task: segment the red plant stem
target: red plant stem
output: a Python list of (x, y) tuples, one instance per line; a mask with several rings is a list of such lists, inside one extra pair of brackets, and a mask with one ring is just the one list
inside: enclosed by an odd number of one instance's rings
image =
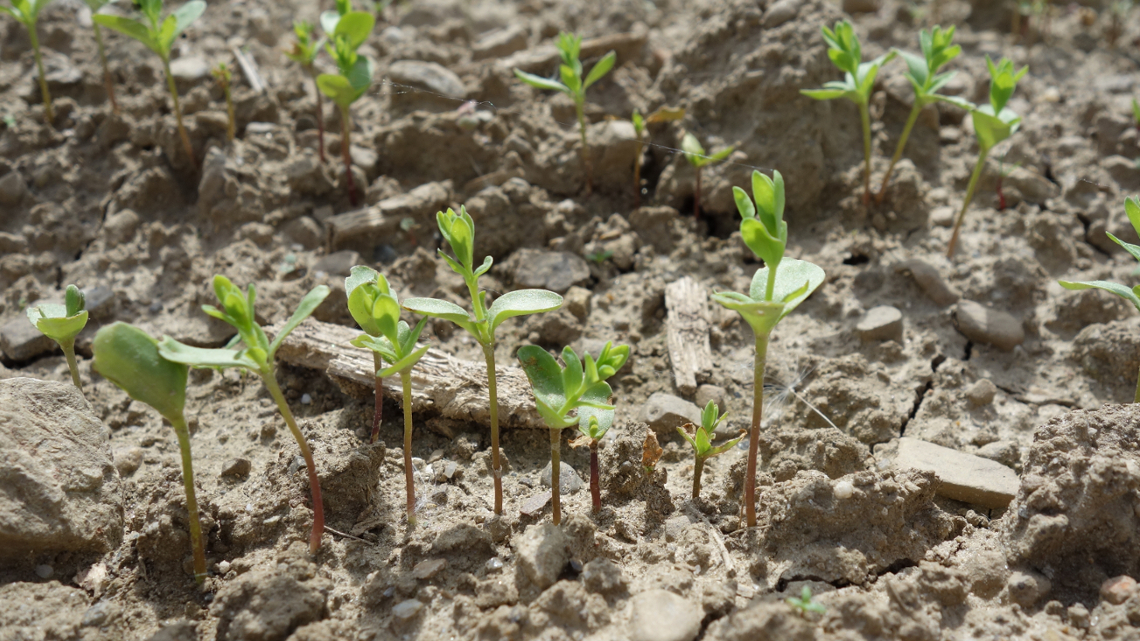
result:
[(634, 209), (640, 208), (641, 204), (641, 187), (640, 182), (641, 166), (643, 147), (642, 134), (638, 133), (637, 137), (634, 164)]
[(260, 373), (267, 388), (277, 404), (279, 409), (298, 445), (307, 468), (311, 488), (314, 517), (313, 527), (310, 537), (310, 554), (316, 554), (319, 549), (325, 525), (324, 511), (319, 479), (315, 468), (315, 464), (312, 452), (303, 434), (300, 430), (276, 380), (274, 372), (268, 368)]
[(701, 480), (705, 458), (698, 456), (695, 459), (692, 495), (692, 499), (695, 500), (699, 498), (701, 489)]
[(696, 180), (694, 198), (694, 219), (699, 220), (700, 216), (701, 179), (701, 171), (699, 167), (696, 170)]
[[(371, 434), (370, 443), (376, 443), (377, 441), (382, 420), (383, 408), (383, 379), (379, 376), (375, 376), (375, 403), (374, 416)], [(379, 371), (382, 367), (382, 360), (379, 354), (373, 352), (375, 371)]]
[(502, 515), (503, 509), (502, 472), (500, 453), (496, 373), (495, 368), (494, 349), (492, 345), (483, 344), (483, 349), (485, 357), (488, 379), (489, 408), (491, 424), (492, 472), (494, 488), (494, 511), (495, 515)]
[(593, 512), (598, 513), (601, 509), (600, 486), (600, 479), (598, 453), (599, 443), (596, 439), (590, 442), (590, 483), (593, 506)]
[(999, 211), (1003, 211), (1006, 209), (1007, 205), (1003, 189), (1003, 180), (1004, 176), (999, 174), (996, 185), (996, 189), (999, 201), (998, 207)]
[(401, 381), (403, 390), (403, 406), (405, 423), (404, 438), (404, 457), (407, 491), (407, 518), (409, 527), (414, 527), (416, 523), (415, 506), (414, 473), (412, 459), (412, 428), (413, 430), (411, 399), (411, 370), (409, 366), (400, 372)]
[(358, 202), (355, 183), (352, 171), (352, 163), (350, 151), (350, 120), (349, 109), (346, 107), (341, 107), (342, 123), (342, 157), (345, 165), (346, 175), (346, 184), (350, 203), (353, 207), (357, 206)]
[(554, 525), (559, 525), (561, 520), (560, 499), (560, 450), (561, 430), (557, 428), (550, 428), (551, 463), (552, 461), (551, 474), (552, 502), (552, 520)]

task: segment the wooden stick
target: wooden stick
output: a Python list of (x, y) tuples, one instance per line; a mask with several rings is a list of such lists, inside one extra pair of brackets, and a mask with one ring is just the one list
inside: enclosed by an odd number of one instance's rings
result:
[(698, 377), (703, 378), (712, 368), (712, 357), (710, 344), (707, 306), (708, 295), (704, 287), (690, 277), (685, 277), (668, 285), (665, 291), (667, 345), (677, 388), (685, 395), (692, 395), (697, 390)]

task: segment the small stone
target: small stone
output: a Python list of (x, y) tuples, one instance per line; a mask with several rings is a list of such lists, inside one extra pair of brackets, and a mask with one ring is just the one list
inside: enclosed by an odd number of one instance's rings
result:
[(313, 150), (305, 150), (301, 153), (293, 156), (293, 159), (284, 167), (284, 176), (288, 183), (291, 190), (301, 195), (318, 196), (325, 194), (333, 189), (334, 182), (325, 164), (320, 162), (319, 158)]
[(963, 299), (957, 304), (956, 317), (958, 331), (975, 343), (990, 344), (1003, 351), (1009, 351), (1023, 342), (1025, 338), (1024, 331), (1020, 322), (1010, 314), (988, 308), (978, 303)]
[(426, 90), (449, 98), (463, 98), (466, 93), (462, 80), (453, 72), (438, 63), (408, 60), (394, 62), (388, 69), (388, 77), (392, 82)]
[(893, 340), (897, 342), (901, 341), (903, 332), (902, 315), (900, 310), (892, 306), (883, 305), (869, 309), (855, 327), (862, 341), (867, 342)]
[(1018, 475), (1010, 468), (994, 461), (910, 437), (901, 437), (899, 441), (895, 465), (899, 468), (934, 472), (941, 481), (936, 491), (939, 495), (956, 500), (989, 508), (1003, 509), (1011, 502), (1018, 489), (1019, 482)]
[(725, 410), (725, 399), (727, 395), (727, 391), (722, 387), (709, 384), (703, 384), (698, 387), (695, 396), (696, 404), (698, 408), (704, 408), (711, 401), (716, 404), (723, 414)]
[(684, 530), (694, 522), (687, 514), (681, 514), (669, 518), (665, 521), (664, 528), (664, 534), (666, 542), (675, 542), (679, 540)]
[(414, 577), (419, 580), (423, 580), (432, 578), (447, 566), (447, 558), (435, 558), (433, 559), (428, 559), (419, 563), (414, 566), (412, 573)]
[(132, 447), (124, 451), (114, 451), (113, 456), (115, 466), (121, 476), (129, 476), (139, 469), (143, 461), (143, 457), (144, 453), (142, 449), (137, 447)]
[(590, 311), (592, 294), (589, 290), (578, 286), (571, 286), (564, 296), (564, 307), (580, 320), (585, 320), (588, 316)]
[(361, 168), (370, 173), (375, 170), (376, 165), (378, 161), (378, 154), (373, 150), (363, 147), (355, 145), (350, 145), (350, 154), (353, 164)]
[(392, 607), (392, 615), (397, 619), (402, 620), (406, 620), (416, 616), (423, 608), (424, 604), (418, 600), (410, 599), (401, 602)]
[(703, 613), (696, 604), (678, 595), (663, 589), (652, 589), (634, 596), (630, 601), (630, 616), (628, 631), (629, 641), (691, 641), (695, 639), (700, 630)]
[(1100, 587), (1100, 594), (1103, 600), (1116, 605), (1123, 603), (1132, 595), (1137, 592), (1137, 582), (1131, 577), (1127, 575), (1122, 575), (1106, 580)]
[(981, 446), (977, 451), (978, 456), (995, 461), (1001, 464), (1014, 469), (1020, 466), (1020, 454), (1018, 446), (1015, 442), (1006, 440), (999, 440)]
[(931, 225), (945, 227), (951, 227), (954, 223), (956, 212), (951, 206), (941, 206), (933, 209), (930, 214), (929, 221)]
[(518, 602), (519, 596), (517, 587), (510, 581), (500, 577), (479, 581), (475, 587), (475, 605), (482, 609), (495, 608), (505, 605), (512, 605)]
[[(581, 489), (583, 483), (575, 469), (564, 461), (560, 462), (560, 489), (562, 494), (571, 494), (576, 492)], [(544, 487), (552, 487), (552, 463), (548, 462), (541, 473), (541, 481)]]
[(911, 259), (897, 266), (896, 271), (908, 272), (923, 291), (935, 304), (945, 307), (957, 302), (960, 298), (959, 294), (947, 285), (936, 268), (921, 260)]
[(114, 618), (117, 613), (117, 607), (112, 601), (101, 601), (88, 608), (84, 613), (81, 620), (81, 626), (86, 627), (99, 627), (104, 625)]
[(833, 487), (833, 492), (836, 498), (841, 499), (848, 499), (854, 494), (854, 487), (851, 481), (847, 480), (836, 481)]
[(513, 25), (505, 28), (493, 31), (479, 38), (471, 47), (472, 59), (476, 61), (491, 58), (501, 58), (522, 50), (527, 47), (527, 30), (519, 25)]
[(872, 13), (878, 11), (879, 7), (879, 0), (843, 0), (842, 5), (842, 10), (848, 14), (861, 13)]
[(520, 513), (525, 516), (532, 517), (541, 513), (552, 498), (552, 491), (545, 491), (534, 495), (525, 500), (520, 506)]
[(275, 229), (268, 224), (255, 222), (251, 222), (243, 225), (237, 230), (235, 234), (237, 238), (250, 240), (259, 246), (263, 246), (272, 241)]
[(221, 477), (240, 478), (244, 478), (248, 476), (252, 467), (251, 460), (244, 458), (234, 458), (226, 462), (221, 472)]
[(305, 249), (314, 249), (320, 246), (323, 242), (324, 238), (323, 229), (317, 221), (308, 216), (303, 216), (286, 224), (282, 230), (287, 238), (294, 242), (299, 244)]
[(52, 566), (46, 564), (42, 564), (35, 567), (35, 571), (36, 575), (43, 579), (48, 579), (54, 574), (54, 570)]
[(203, 57), (193, 55), (179, 58), (170, 62), (170, 69), (171, 73), (176, 80), (188, 83), (193, 83), (209, 76), (210, 72), (210, 66)]
[(342, 250), (322, 257), (316, 261), (312, 268), (312, 273), (322, 273), (329, 277), (346, 277), (350, 274), (352, 266), (362, 264), (362, 259), (358, 252), (350, 250)]
[(763, 17), (763, 26), (770, 29), (781, 25), (796, 17), (801, 0), (780, 0), (768, 8)]
[(965, 397), (973, 406), (978, 407), (988, 405), (993, 402), (997, 389), (996, 385), (988, 379), (983, 378), (977, 381), (968, 388), (965, 392)]
[(0, 232), (0, 255), (7, 254), (13, 254), (22, 253), (26, 251), (28, 247), (27, 239), (22, 235), (3, 232)]
[(658, 434), (668, 434), (686, 423), (700, 424), (701, 410), (697, 405), (676, 396), (662, 392), (656, 392), (649, 397), (644, 406), (641, 415), (641, 420), (646, 423)]
[(12, 171), (0, 178), (0, 204), (11, 206), (18, 205), (23, 199), (27, 193), (27, 186), (19, 173)]
[(579, 256), (571, 253), (530, 249), (519, 249), (512, 257), (514, 282), (518, 287), (548, 289), (558, 293), (566, 293), (573, 286), (587, 282), (590, 277), (589, 267), (585, 260)]
[(548, 522), (530, 526), (515, 541), (517, 557), (516, 565), (518, 574), (543, 590), (554, 584), (570, 559), (569, 540), (561, 528)]
[(620, 567), (612, 561), (606, 558), (597, 558), (585, 564), (582, 570), (581, 577), (587, 589), (592, 592), (605, 594), (622, 588), (627, 583)]
[(56, 344), (40, 332), (24, 315), (17, 317), (0, 327), (0, 351), (12, 361), (25, 361), (54, 349)]
[(1030, 607), (1037, 603), (1044, 596), (1051, 591), (1051, 583), (1047, 578), (1036, 572), (1030, 572), (1015, 571), (1010, 576), (1006, 585), (1010, 600), (1024, 607)]

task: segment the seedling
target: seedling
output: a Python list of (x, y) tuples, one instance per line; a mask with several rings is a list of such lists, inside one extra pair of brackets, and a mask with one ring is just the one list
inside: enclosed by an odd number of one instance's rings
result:
[(158, 345), (159, 353), (164, 359), (198, 368), (230, 369), (235, 367), (252, 372), (260, 377), (276, 404), (299, 447), (307, 467), (311, 487), (314, 521), (310, 541), (310, 550), (314, 555), (319, 549), (324, 526), (324, 517), (320, 486), (312, 453), (304, 436), (297, 424), (276, 379), (274, 357), (285, 338), (319, 306), (329, 293), (329, 288), (323, 284), (314, 288), (301, 301), (297, 309), (271, 343), (260, 325), (256, 322), (254, 306), (256, 296), (255, 287), (251, 283), (245, 295), (226, 276), (216, 275), (213, 280), (213, 287), (222, 309), (209, 305), (201, 306), (204, 312), (233, 326), (238, 332), (229, 347), (244, 343), (244, 349), (236, 350), (228, 348), (214, 349), (193, 347), (179, 342), (166, 335)]
[(945, 98), (936, 92), (943, 87), (952, 79), (956, 72), (938, 73), (938, 69), (961, 53), (960, 45), (950, 45), (955, 31), (954, 25), (943, 31), (940, 26), (934, 26), (932, 32), (920, 30), (919, 38), (922, 56), (903, 51), (898, 52), (905, 62), (908, 68), (904, 75), (911, 84), (915, 94), (914, 103), (903, 130), (896, 149), (876, 197), (876, 202), (881, 203), (894, 168), (901, 157), (911, 132), (923, 108), (931, 103)]
[(1022, 164), (1019, 162), (1006, 166), (1004, 155), (999, 165), (999, 174), (996, 183), (995, 189), (998, 199), (998, 211), (1004, 211), (1007, 207), (1007, 202), (1004, 193), (1003, 187), (1005, 178), (1007, 178), (1011, 172)]
[[(571, 348), (565, 347), (562, 352), (564, 366), (560, 366), (551, 354), (539, 346), (529, 345), (519, 349), (518, 358), (530, 382), (538, 410), (550, 432), (553, 524), (558, 525), (561, 519), (560, 498), (560, 450), (562, 429), (576, 425), (590, 439), (596, 434), (603, 434), (613, 425), (614, 407), (608, 403), (613, 391), (606, 380), (614, 375), (628, 359), (629, 346), (614, 347), (609, 341), (596, 360), (587, 353), (581, 361)], [(592, 454), (592, 491), (596, 468), (596, 457)], [(595, 512), (600, 508), (600, 497), (595, 494)]]
[(826, 608), (821, 604), (817, 603), (812, 600), (812, 594), (811, 589), (807, 586), (803, 586), (800, 598), (789, 597), (784, 601), (802, 617), (807, 617), (808, 613), (822, 614), (826, 612)]
[[(407, 515), (409, 527), (416, 524), (415, 511), (414, 470), (412, 463), (412, 438), (411, 369), (428, 350), (428, 346), (417, 347), (416, 343), (427, 321), (427, 316), (420, 320), (413, 329), (399, 319), (401, 308), (385, 277), (369, 267), (355, 265), (345, 283), (350, 313), (366, 333), (353, 340), (352, 345), (372, 350), (376, 367), (376, 413), (373, 426), (372, 441), (376, 440), (382, 403), (382, 378), (399, 373), (402, 385), (402, 397), (405, 423), (404, 436), (404, 457), (407, 491)], [(382, 370), (381, 358), (386, 359), (394, 365)]]
[(337, 11), (324, 12), (321, 16), (321, 25), (331, 40), (326, 49), (337, 64), (339, 74), (321, 74), (316, 81), (319, 89), (340, 108), (342, 128), (341, 150), (346, 172), (346, 184), (350, 202), (354, 207), (359, 203), (352, 171), (351, 146), (351, 105), (365, 94), (371, 85), (373, 76), (373, 61), (366, 56), (358, 55), (357, 51), (371, 33), (375, 24), (375, 17), (372, 13), (352, 11), (349, 0), (337, 0)]
[(776, 170), (772, 179), (755, 170), (752, 175), (752, 200), (742, 188), (734, 187), (735, 202), (742, 217), (740, 229), (744, 242), (765, 264), (753, 277), (748, 295), (735, 292), (720, 292), (712, 295), (713, 300), (726, 308), (736, 311), (752, 328), (755, 336), (754, 399), (751, 428), (749, 434), (749, 452), (745, 480), (745, 507), (748, 528), (756, 525), (755, 500), (755, 482), (761, 421), (763, 410), (763, 383), (769, 337), (779, 321), (801, 304), (824, 281), (825, 273), (821, 268), (809, 262), (784, 257), (787, 240), (787, 225), (783, 218), (785, 203), (785, 190), (782, 175)]
[[(114, 113), (119, 115), (120, 111), (115, 94), (113, 77), (110, 71), (108, 63), (102, 36), (102, 31), (98, 23), (94, 23), (93, 28), (103, 71), (105, 88)], [(97, 14), (102, 8), (111, 2), (111, 0), (85, 0), (93, 15)]]
[(710, 155), (706, 155), (705, 150), (696, 137), (687, 131), (682, 140), (682, 149), (686, 158), (695, 171), (696, 177), (694, 197), (694, 218), (699, 220), (700, 214), (701, 182), (701, 169), (707, 165), (723, 161), (734, 151), (734, 147), (730, 146)]
[(29, 320), (39, 331), (59, 344), (65, 355), (75, 387), (82, 391), (74, 348), (75, 337), (84, 329), (88, 319), (88, 313), (85, 309), (85, 296), (77, 286), (69, 285), (65, 292), (65, 305), (45, 304), (28, 308), (24, 310)]
[(1138, 102), (1136, 98), (1133, 98), (1131, 104), (1132, 112), (1137, 129), (1140, 130), (1140, 102)]
[(494, 351), (495, 345), (495, 331), (502, 322), (511, 317), (550, 311), (561, 308), (563, 298), (550, 290), (528, 289), (508, 292), (496, 298), (489, 309), (486, 304), (487, 292), (478, 290), (478, 279), (492, 267), (493, 259), (488, 255), (477, 269), (473, 262), (474, 222), (462, 206), (459, 213), (451, 209), (437, 213), (437, 223), (443, 237), (453, 249), (455, 259), (439, 249), (439, 253), (453, 270), (463, 278), (472, 300), (473, 313), (469, 314), (465, 309), (448, 301), (426, 298), (411, 298), (404, 301), (404, 309), (427, 316), (449, 320), (470, 333), (481, 346), (485, 357), (488, 379), (489, 409), (491, 425), (492, 471), (495, 497), (494, 514), (502, 515), (502, 470), (500, 462), (498, 408)]
[(678, 433), (693, 447), (695, 456), (692, 497), (693, 501), (700, 497), (701, 481), (705, 460), (731, 450), (743, 439), (743, 434), (739, 437), (715, 447), (712, 444), (714, 430), (723, 421), (727, 413), (719, 415), (719, 408), (713, 401), (709, 401), (702, 412), (700, 427), (694, 427), (690, 422), (683, 427), (677, 427)]
[(196, 499), (189, 430), (184, 416), (185, 394), (189, 369), (186, 365), (172, 362), (161, 357), (156, 340), (139, 328), (122, 322), (116, 322), (97, 331), (93, 344), (94, 367), (101, 375), (123, 390), (131, 398), (151, 406), (173, 426), (181, 454), (184, 489), (186, 497), (195, 580), (200, 584), (204, 582), (206, 571), (205, 552)]
[(180, 34), (204, 12), (207, 3), (202, 0), (191, 0), (172, 13), (162, 17), (163, 0), (137, 0), (137, 4), (146, 22), (116, 15), (100, 14), (93, 16), (94, 22), (112, 29), (139, 41), (158, 55), (162, 61), (180, 137), (186, 154), (192, 164), (196, 164), (196, 157), (188, 135), (184, 126), (176, 84), (170, 68), (171, 47)]
[(1006, 106), (1016, 87), (1016, 83), (1027, 73), (1028, 67), (1024, 67), (1015, 72), (1012, 62), (1004, 57), (996, 66), (987, 55), (986, 60), (991, 79), (990, 94), (990, 104), (975, 106), (965, 101), (954, 99), (954, 103), (970, 109), (975, 132), (979, 147), (979, 157), (969, 181), (965, 200), (956, 220), (947, 250), (947, 257), (951, 259), (955, 251), (962, 221), (976, 190), (987, 156), (995, 145), (1005, 140), (1018, 130), (1022, 118)]
[(583, 81), (583, 67), (579, 58), (581, 46), (581, 37), (567, 32), (561, 32), (555, 43), (562, 60), (559, 70), (561, 81), (546, 78), (515, 69), (515, 75), (523, 82), (537, 88), (562, 92), (573, 100), (580, 131), (581, 145), (581, 156), (586, 179), (586, 191), (588, 195), (592, 190), (592, 176), (587, 143), (587, 132), (584, 111), (586, 90), (609, 72), (616, 62), (616, 53), (611, 51), (595, 64)]
[(225, 62), (220, 62), (212, 69), (211, 73), (223, 91), (227, 108), (228, 121), (227, 126), (227, 142), (233, 143), (236, 131), (234, 103), (232, 99), (231, 86), (232, 74)]
[(869, 62), (862, 62), (861, 44), (850, 22), (844, 20), (836, 23), (834, 30), (822, 27), (823, 37), (829, 48), (828, 55), (835, 66), (845, 72), (845, 80), (827, 82), (822, 89), (800, 91), (805, 95), (817, 100), (828, 100), (844, 98), (855, 102), (859, 109), (864, 141), (864, 186), (863, 203), (868, 205), (870, 198), (871, 147), (871, 135), (869, 111), (869, 100), (879, 70), (897, 54), (894, 50)]
[(296, 39), (291, 50), (286, 50), (285, 55), (292, 60), (300, 64), (305, 73), (312, 79), (316, 97), (316, 119), (318, 127), (318, 142), (319, 156), (322, 163), (326, 162), (324, 139), (324, 127), (323, 94), (317, 83), (317, 74), (315, 68), (315, 59), (325, 44), (326, 38), (314, 39), (315, 24), (305, 21), (296, 21), (293, 26)]
[(8, 0), (9, 6), (0, 5), (0, 11), (7, 14), (25, 26), (28, 32), (33, 49), (35, 63), (37, 67), (38, 78), (45, 109), (45, 120), (50, 127), (54, 120), (54, 113), (51, 96), (48, 88), (36, 29), (39, 15), (41, 11), (51, 0)]
[[(598, 456), (598, 451), (601, 440), (608, 431), (609, 427), (600, 424), (596, 416), (590, 416), (586, 426), (579, 424), (579, 431), (581, 436), (570, 443), (572, 447), (587, 446), (590, 451), (590, 486), (594, 514), (601, 511), (600, 484), (600, 476)], [(610, 422), (612, 427), (612, 417)]]
[[(1071, 290), (1100, 289), (1110, 292), (1126, 300), (1140, 311), (1140, 284), (1130, 289), (1124, 285), (1109, 281), (1097, 280), (1098, 281), (1079, 282), (1059, 281), (1060, 285)], [(1130, 197), (1125, 200), (1125, 208), (1126, 214), (1134, 229), (1140, 234), (1140, 201), (1135, 197)], [(1129, 243), (1121, 240), (1109, 232), (1105, 234), (1113, 241), (1122, 247), (1140, 262), (1140, 246)], [(1138, 375), (1137, 387), (1133, 403), (1140, 403), (1140, 375)]]
[(675, 108), (661, 107), (646, 117), (642, 117), (639, 111), (635, 109), (632, 114), (631, 121), (635, 131), (636, 139), (636, 149), (634, 159), (634, 208), (640, 207), (641, 201), (641, 172), (644, 138), (644, 132), (649, 124), (683, 119), (685, 112), (684, 108)]
[(611, 250), (602, 250), (586, 254), (587, 259), (596, 264), (600, 265), (611, 258), (612, 258), (614, 252)]

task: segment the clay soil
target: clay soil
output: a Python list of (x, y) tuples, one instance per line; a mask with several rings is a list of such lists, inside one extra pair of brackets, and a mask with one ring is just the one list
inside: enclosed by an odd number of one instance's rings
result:
[[(869, 58), (896, 46), (916, 50), (919, 27), (956, 24), (963, 49), (947, 92), (977, 102), (987, 97), (986, 54), (1030, 67), (1010, 106), (1025, 118), (1021, 130), (992, 154), (953, 261), (942, 256), (977, 153), (969, 117), (949, 104), (926, 108), (881, 206), (860, 203), (862, 148), (857, 112), (849, 102), (812, 102), (798, 92), (837, 78), (818, 32), (845, 14), (820, 0), (603, 2), (413, 0), (388, 9), (364, 50), (377, 61), (376, 83), (354, 109), (352, 152), (364, 202), (384, 223), (338, 238), (336, 216), (353, 210), (345, 191), (337, 114), (327, 109), (329, 162), (317, 158), (312, 82), (283, 56), (295, 18), (316, 19), (317, 3), (217, 0), (176, 45), (179, 80), (196, 159), (183, 158), (156, 56), (117, 35), (105, 35), (123, 113), (110, 114), (92, 37), (75, 0), (56, 0), (39, 27), (58, 118), (45, 125), (27, 34), (6, 17), (0, 29), (0, 326), (74, 283), (106, 293), (78, 347), (86, 398), (104, 423), (123, 487), (123, 542), (105, 554), (29, 550), (0, 570), (0, 639), (797, 639), (1136, 638), (1140, 594), (1117, 576), (1140, 574), (1140, 413), (1129, 408), (1140, 360), (1140, 332), (1133, 309), (1104, 292), (1063, 291), (1056, 279), (1134, 281), (1134, 260), (1106, 239), (1106, 230), (1136, 243), (1122, 201), (1140, 187), (1140, 148), (1128, 101), (1140, 92), (1139, 23), (1135, 11), (1110, 47), (1108, 3), (1054, 5), (1052, 17), (1013, 36), (1005, 2), (848, 2)], [(619, 421), (602, 446), (602, 512), (592, 515), (586, 486), (564, 496), (562, 531), (550, 531), (541, 472), (550, 459), (546, 430), (517, 426), (504, 432), (506, 514), (492, 515), (488, 425), (480, 408), (463, 421), (426, 406), (414, 415), (418, 526), (405, 524), (401, 411), (395, 396), (386, 400), (379, 445), (366, 443), (374, 409), (367, 389), (332, 380), (323, 370), (282, 363), (277, 375), (317, 455), (330, 526), (318, 555), (308, 555), (309, 490), (296, 446), (259, 381), (233, 372), (193, 372), (188, 405), (211, 575), (200, 590), (188, 575), (186, 515), (174, 433), (159, 418), (91, 370), (93, 328), (119, 319), (196, 345), (223, 346), (230, 328), (201, 314), (215, 272), (258, 287), (258, 311), (266, 325), (284, 320), (306, 291), (321, 283), (334, 289), (315, 317), (349, 327), (342, 279), (357, 260), (385, 272), (401, 294), (465, 300), (463, 285), (436, 256), (435, 210), (462, 203), (477, 221), (476, 253), (497, 260), (484, 285), (494, 294), (537, 283), (566, 291), (566, 309), (503, 324), (496, 358), (510, 366), (520, 344), (597, 350), (608, 339), (632, 345), (632, 359), (614, 379)], [(759, 528), (742, 527), (743, 448), (708, 462), (702, 499), (691, 501), (692, 457), (671, 427), (660, 432), (665, 456), (652, 476), (641, 468), (644, 405), (655, 391), (696, 400), (675, 385), (667, 342), (666, 285), (690, 275), (706, 290), (745, 290), (759, 265), (741, 244), (730, 187), (746, 184), (753, 169), (782, 171), (788, 185), (789, 256), (814, 261), (827, 271), (826, 283), (776, 330), (769, 353), (769, 399), (761, 444)], [(1008, 508), (987, 508), (944, 498), (934, 475), (892, 465), (902, 435), (999, 461), (1019, 474), (1020, 488)], [(586, 65), (614, 47), (619, 65), (591, 91), (588, 108), (595, 189), (586, 194), (571, 101), (515, 82), (513, 67), (551, 74), (550, 38), (568, 28), (587, 38)], [(729, 411), (725, 436), (748, 426), (752, 395), (752, 335), (747, 325), (710, 302), (707, 310), (712, 361), (697, 381)], [(878, 184), (910, 108), (910, 89), (896, 60), (880, 77), (872, 102)], [(267, 91), (236, 81), (238, 140), (226, 145), (223, 96), (200, 66), (232, 58), (236, 47), (256, 61)], [(633, 205), (631, 128), (620, 120), (667, 105), (687, 108), (684, 121), (650, 127), (641, 208)], [(726, 162), (704, 169), (701, 219), (692, 218), (694, 175), (675, 147), (690, 130), (711, 150), (737, 146)], [(70, 381), (63, 356), (50, 351), (0, 364), (0, 376)], [(963, 331), (964, 300), (1008, 315), (1020, 342)], [(902, 311), (902, 334), (869, 341), (855, 328), (868, 310), (884, 304)], [(480, 361), (479, 346), (445, 323), (429, 323), (424, 339), (460, 359)], [(826, 611), (801, 615), (784, 602), (806, 585)], [(588, 481), (588, 452), (563, 440), (563, 462)], [(580, 257), (542, 270), (532, 266), (539, 250)], [(450, 74), (427, 73), (405, 61), (434, 62)], [(995, 186), (1004, 169), (1004, 211)]]

